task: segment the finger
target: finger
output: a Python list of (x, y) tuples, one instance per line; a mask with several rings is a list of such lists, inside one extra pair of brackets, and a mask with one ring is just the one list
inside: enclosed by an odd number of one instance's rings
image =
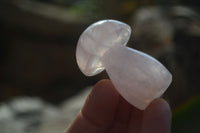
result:
[(121, 133), (125, 132), (126, 128), (127, 130), (129, 120), (130, 118), (131, 113), (132, 105), (129, 104), (124, 98), (120, 96), (119, 101), (119, 102), (116, 113), (114, 121), (112, 126), (111, 127), (109, 132), (107, 133)]
[(140, 110), (133, 106), (132, 107), (131, 114), (129, 124), (127, 129), (127, 133), (140, 133), (141, 131), (141, 126), (143, 114), (143, 111)]
[(86, 133), (91, 133), (93, 132), (98, 133), (102, 133), (107, 130), (107, 129), (111, 124), (114, 118), (116, 110), (119, 100), (119, 95), (112, 84), (110, 80), (105, 80), (101, 81), (96, 84), (87, 98), (87, 99), (81, 111), (76, 118), (72, 124), (69, 128), (66, 133), (79, 133), (84, 131)]
[(168, 104), (165, 100), (161, 99), (156, 99), (150, 104), (144, 112), (143, 117), (142, 129), (142, 133), (170, 133), (171, 117), (171, 112), (170, 108)]

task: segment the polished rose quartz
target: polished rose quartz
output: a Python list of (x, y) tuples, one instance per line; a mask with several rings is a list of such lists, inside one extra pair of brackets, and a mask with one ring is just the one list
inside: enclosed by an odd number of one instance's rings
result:
[(87, 76), (93, 76), (101, 72), (105, 69), (114, 85), (119, 93), (131, 104), (136, 107), (142, 110), (146, 108), (150, 103), (154, 99), (159, 97), (163, 94), (170, 84), (172, 79), (172, 75), (170, 73), (162, 64), (152, 57), (142, 52), (126, 47), (128, 41), (131, 33), (131, 28), (126, 24), (119, 21), (113, 20), (103, 20), (95, 23), (88, 27), (82, 34), (79, 39), (76, 52), (76, 56), (78, 65), (81, 71)]

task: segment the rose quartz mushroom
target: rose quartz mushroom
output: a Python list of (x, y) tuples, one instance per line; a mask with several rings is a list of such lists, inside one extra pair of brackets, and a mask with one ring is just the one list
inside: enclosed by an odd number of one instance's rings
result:
[(159, 97), (163, 94), (170, 84), (172, 80), (172, 76), (170, 73), (162, 64), (152, 57), (142, 52), (126, 47), (128, 41), (131, 33), (131, 29), (129, 25), (115, 20), (103, 20), (95, 23), (88, 27), (82, 34), (79, 39), (76, 52), (76, 56), (78, 65), (81, 71), (87, 76), (93, 76), (101, 72), (105, 69), (114, 85), (120, 94), (131, 104), (139, 109), (143, 110), (149, 105), (152, 100)]

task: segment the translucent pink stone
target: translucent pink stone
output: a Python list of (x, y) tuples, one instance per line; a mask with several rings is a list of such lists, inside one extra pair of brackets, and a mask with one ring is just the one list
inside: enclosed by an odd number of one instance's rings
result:
[(150, 103), (153, 99), (160, 97), (165, 91), (171, 83), (172, 77), (170, 73), (162, 64), (152, 57), (142, 52), (126, 47), (126, 43), (128, 42), (131, 32), (131, 28), (127, 24), (114, 20), (103, 20), (93, 24), (86, 29), (82, 34), (78, 42), (76, 54), (77, 62), (81, 70), (85, 75), (90, 76), (96, 75), (105, 69), (114, 85), (120, 94), (130, 103), (134, 106), (142, 110), (146, 108)]

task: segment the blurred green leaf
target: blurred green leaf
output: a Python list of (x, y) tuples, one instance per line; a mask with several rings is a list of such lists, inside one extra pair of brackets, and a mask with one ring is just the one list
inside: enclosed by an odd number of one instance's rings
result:
[(179, 108), (175, 111), (175, 112), (172, 119), (172, 133), (200, 133), (200, 95), (194, 97), (185, 103)]
[(81, 16), (83, 16), (91, 18), (97, 18), (103, 16), (103, 1), (95, 0), (82, 0), (84, 1), (79, 1), (75, 3), (70, 7), (71, 11), (72, 11), (77, 14)]

